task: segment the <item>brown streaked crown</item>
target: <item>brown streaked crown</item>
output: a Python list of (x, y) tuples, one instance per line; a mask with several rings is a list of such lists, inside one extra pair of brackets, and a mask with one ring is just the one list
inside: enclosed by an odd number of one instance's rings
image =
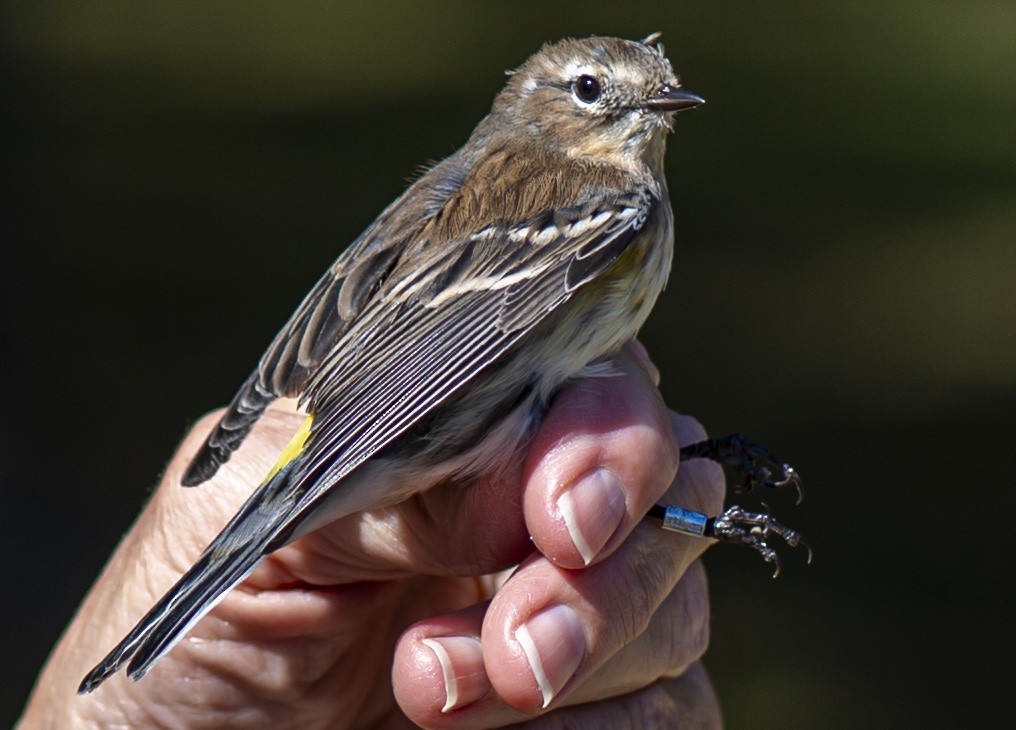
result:
[(523, 133), (532, 140), (572, 152), (580, 151), (584, 154), (641, 154), (654, 138), (669, 129), (671, 113), (647, 108), (646, 102), (656, 96), (664, 86), (680, 87), (679, 80), (660, 46), (608, 37), (594, 37), (583, 39), (567, 39), (547, 45), (511, 73), (508, 84), (495, 101), (493, 115), (509, 126), (513, 135)]

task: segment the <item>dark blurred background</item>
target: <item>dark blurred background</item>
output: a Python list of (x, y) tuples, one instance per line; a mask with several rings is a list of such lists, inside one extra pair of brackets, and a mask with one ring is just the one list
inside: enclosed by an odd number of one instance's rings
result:
[(765, 495), (780, 518), (809, 535), (817, 552), (813, 567), (791, 552), (778, 582), (745, 550), (712, 549), (713, 637), (708, 660), (731, 728), (967, 727), (1008, 725), (1014, 634), (1005, 592), (1016, 585), (1011, 521), (1016, 509), (1012, 464), (1016, 432), (1016, 8), (1012, 2), (610, 2), (565, 3), (457, 3), (4, 3), (0, 16), (2, 183), (0, 206), (1, 369), (6, 391), (0, 421), (4, 581), (0, 727), (15, 719), (50, 648), (146, 496), (189, 423), (229, 398), (275, 331), (327, 264), (402, 189), (419, 165), (452, 152), (486, 111), (504, 75), (547, 40), (598, 33), (638, 38), (658, 29), (687, 87), (709, 99), (706, 107), (680, 116), (667, 161), (679, 236), (676, 271), (643, 337), (663, 372), (667, 401), (702, 420), (714, 434), (743, 429), (793, 461), (807, 478), (807, 499), (796, 509), (789, 494)]

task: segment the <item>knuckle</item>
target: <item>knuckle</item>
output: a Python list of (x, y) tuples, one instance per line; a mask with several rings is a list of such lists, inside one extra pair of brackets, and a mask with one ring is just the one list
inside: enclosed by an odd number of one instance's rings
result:
[(658, 473), (669, 476), (668, 481), (677, 473), (680, 457), (680, 450), (679, 441), (676, 431), (662, 400), (658, 401), (659, 408), (654, 409), (653, 418), (648, 427), (642, 430), (643, 448), (639, 453), (649, 455)]
[(680, 458), (678, 443), (669, 425), (654, 423), (650, 426), (639, 429), (637, 441), (632, 444), (633, 448), (626, 450), (622, 457), (631, 460), (634, 454), (638, 454), (637, 458), (640, 465), (646, 465), (638, 471), (649, 484), (659, 483), (659, 488), (650, 490), (657, 493), (672, 482), (678, 471)]
[(667, 613), (665, 624), (666, 637), (652, 644), (659, 654), (655, 658), (663, 669), (660, 676), (673, 678), (679, 676), (693, 663), (705, 655), (709, 642), (709, 604), (704, 571), (700, 562), (695, 561), (669, 599), (664, 609)]
[(662, 730), (679, 726), (683, 714), (677, 702), (661, 683), (653, 683), (628, 693), (587, 704), (562, 708), (525, 723), (519, 727), (533, 730)]
[(722, 510), (726, 494), (726, 478), (722, 467), (715, 462), (706, 460), (699, 460), (700, 477), (697, 481), (697, 498), (704, 507), (708, 514), (717, 514)]
[(708, 596), (708, 590), (704, 567), (700, 561), (696, 561), (689, 569), (684, 579), (687, 587), (684, 593), (685, 597), (685, 615), (692, 618), (689, 636), (689, 653), (691, 661), (695, 661), (701, 658), (708, 648), (710, 637), (710, 606)]
[(643, 551), (638, 551), (631, 557), (631, 570), (622, 573), (620, 588), (615, 594), (616, 600), (619, 604), (615, 613), (619, 618), (618, 624), (621, 628), (623, 645), (627, 645), (645, 633), (660, 605), (660, 596), (664, 593), (668, 578), (666, 567), (651, 554)]
[(655, 683), (632, 695), (628, 704), (630, 721), (629, 728), (648, 728), (659, 729), (676, 727), (680, 719), (679, 709), (670, 694), (666, 691), (661, 683)]
[(722, 467), (709, 459), (697, 458), (682, 462), (675, 480), (667, 497), (682, 506), (700, 511), (710, 515), (718, 514), (722, 509), (726, 494), (726, 479)]

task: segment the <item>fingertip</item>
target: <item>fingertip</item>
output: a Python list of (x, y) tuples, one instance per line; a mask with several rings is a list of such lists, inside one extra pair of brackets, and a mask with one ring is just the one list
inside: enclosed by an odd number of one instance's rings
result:
[(397, 646), (393, 662), (392, 681), (393, 692), (399, 705), (409, 718), (421, 725), (429, 725), (431, 719), (441, 717), (447, 704), (447, 696), (445, 688), (445, 676), (441, 659), (432, 646), (428, 646), (427, 639), (418, 637), (411, 639), (401, 639)]
[(543, 554), (561, 567), (582, 568), (608, 555), (666, 490), (677, 470), (678, 448), (670, 417), (657, 390), (628, 356), (618, 358), (612, 376), (587, 378), (571, 384), (559, 393), (530, 447), (524, 472), (524, 511), (530, 535)]
[(492, 687), (485, 668), (479, 631), (482, 620), (482, 607), (474, 606), (461, 612), (422, 622), (406, 630), (396, 646), (392, 674), (393, 687), (397, 701), (409, 718), (422, 726), (431, 727), (446, 724), (455, 713), (474, 707), (485, 712), (483, 699), (491, 695)]
[(470, 705), (486, 696), (490, 691), (490, 684), (484, 668), (481, 642), (477, 637), (471, 636), (424, 637), (420, 643), (431, 651), (440, 668), (444, 700), (439, 712), (446, 714)]
[(626, 496), (624, 487), (613, 473), (606, 469), (599, 468), (580, 477), (572, 487), (561, 494), (557, 502), (557, 508), (572, 544), (578, 552), (585, 566), (591, 564), (620, 526), (626, 515)]
[[(667, 501), (687, 508), (697, 510), (709, 515), (717, 515), (722, 511), (726, 493), (726, 479), (722, 466), (716, 462), (705, 458), (695, 458), (682, 461), (676, 477), (667, 494)], [(679, 444), (684, 446), (702, 441), (708, 438), (708, 432), (696, 418), (670, 411), (670, 419)]]
[(540, 692), (541, 710), (546, 709), (574, 676), (586, 656), (586, 640), (579, 617), (573, 608), (565, 604), (559, 604), (545, 609), (531, 616), (515, 629), (515, 640), (525, 656), (531, 674)]
[(561, 600), (561, 574), (544, 559), (535, 557), (520, 568), (520, 572), (493, 601), (484, 621), (483, 634), (487, 638), (482, 645), (492, 687), (502, 703), (527, 716), (538, 714), (554, 702), (571, 683), (587, 655), (587, 640), (582, 620), (574, 608)]
[(669, 414), (672, 427), (679, 443), (682, 446), (702, 441), (708, 438), (708, 434), (703, 424), (693, 417), (670, 410)]
[(661, 373), (653, 361), (647, 349), (641, 341), (637, 339), (632, 339), (625, 344), (624, 348), (642, 368), (654, 386), (659, 387), (661, 380)]

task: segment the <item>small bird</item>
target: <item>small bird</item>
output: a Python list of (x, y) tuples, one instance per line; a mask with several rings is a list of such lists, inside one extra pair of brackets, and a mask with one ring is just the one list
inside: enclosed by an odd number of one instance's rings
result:
[[(78, 692), (89, 693), (125, 664), (130, 677), (138, 680), (269, 553), (344, 515), (397, 502), (441, 482), (467, 479), (512, 464), (543, 416), (553, 395), (569, 380), (604, 370), (594, 363), (615, 352), (641, 328), (666, 280), (672, 260), (673, 220), (664, 173), (665, 142), (676, 112), (701, 105), (704, 100), (684, 89), (654, 34), (639, 42), (599, 36), (548, 44), (508, 75), (507, 84), (463, 147), (430, 169), (380, 214), (324, 274), (275, 338), (185, 473), (182, 484), (195, 487), (216, 473), (276, 397), (298, 397), (309, 415), (278, 463), (187, 573), (83, 680)], [(720, 457), (715, 446), (697, 456)]]

